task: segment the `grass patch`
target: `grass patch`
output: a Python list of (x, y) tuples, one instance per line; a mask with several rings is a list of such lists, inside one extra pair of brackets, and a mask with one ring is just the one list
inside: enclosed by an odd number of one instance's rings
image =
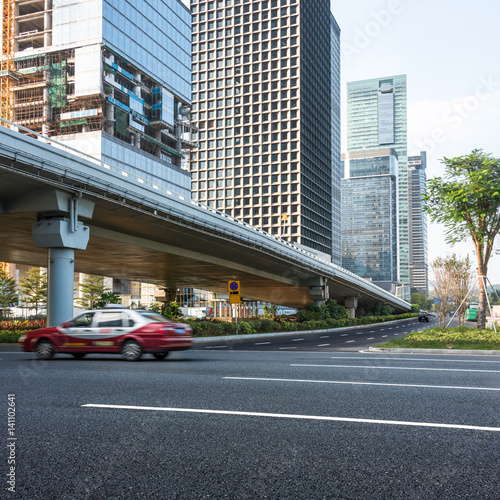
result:
[(375, 346), (386, 348), (402, 348), (443, 349), (472, 350), (500, 350), (500, 334), (495, 333), (493, 329), (480, 329), (463, 327), (450, 328), (446, 329), (438, 328), (429, 329), (424, 331), (414, 332), (402, 338), (394, 339), (389, 342)]

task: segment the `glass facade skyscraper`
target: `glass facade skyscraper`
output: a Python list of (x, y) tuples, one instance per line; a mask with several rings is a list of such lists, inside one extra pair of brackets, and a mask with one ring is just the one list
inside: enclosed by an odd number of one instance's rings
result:
[(344, 162), (344, 175), (342, 181), (342, 266), (360, 276), (371, 280), (388, 290), (394, 293), (398, 275), (398, 189), (397, 185), (398, 159), (396, 150), (389, 148), (375, 150), (354, 152), (343, 155)]
[(331, 15), (331, 65), (330, 69), (331, 77), (331, 100), (332, 112), (331, 116), (332, 120), (331, 133), (332, 169), (332, 261), (341, 266), (342, 258), (341, 235), (341, 183), (338, 181), (342, 178), (341, 151), (341, 89), (340, 66), (340, 29), (333, 15)]
[(400, 75), (353, 82), (347, 83), (347, 146), (349, 152), (387, 147), (393, 148), (397, 152), (399, 164), (398, 176), (399, 216), (399, 279), (404, 284), (410, 284), (409, 223), (408, 179), (407, 135), (407, 90), (406, 75)]
[(328, 0), (212, 1), (191, 0), (193, 31), (193, 70), (192, 91), (193, 117), (199, 129), (199, 149), (193, 153), (191, 165), (193, 198), (282, 238), (325, 254), (339, 264), (340, 232), (332, 234), (340, 225), (339, 195), (340, 175), (340, 31), (330, 13)]
[(410, 238), (409, 242), (410, 260), (410, 286), (426, 296), (428, 295), (428, 259), (427, 216), (423, 209), (423, 205), (422, 196), (425, 192), (426, 184), (426, 152), (424, 151), (418, 155), (408, 157), (409, 202)]

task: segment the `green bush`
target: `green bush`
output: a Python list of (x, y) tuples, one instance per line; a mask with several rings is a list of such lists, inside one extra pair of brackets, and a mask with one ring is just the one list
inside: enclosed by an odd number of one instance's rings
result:
[(13, 331), (0, 330), (0, 343), (17, 343), (21, 334), (25, 333), (29, 330), (12, 332)]

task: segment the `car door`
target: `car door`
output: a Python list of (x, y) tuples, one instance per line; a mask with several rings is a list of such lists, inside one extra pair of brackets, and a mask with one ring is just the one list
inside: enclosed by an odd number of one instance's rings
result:
[(96, 334), (93, 340), (93, 345), (99, 348), (100, 352), (105, 351), (109, 352), (118, 350), (123, 336), (129, 332), (131, 328), (129, 325), (128, 318), (125, 311), (101, 311), (96, 320)]
[(95, 318), (95, 311), (87, 311), (77, 316), (65, 324), (61, 330), (63, 335), (61, 349), (62, 352), (88, 352), (92, 347), (91, 338), (95, 330), (94, 322)]

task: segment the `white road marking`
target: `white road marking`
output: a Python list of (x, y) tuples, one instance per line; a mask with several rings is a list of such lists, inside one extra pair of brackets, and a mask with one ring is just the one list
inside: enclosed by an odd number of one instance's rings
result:
[(269, 378), (251, 377), (235, 377), (227, 376), (223, 379), (236, 380), (261, 381), (297, 382), (300, 383), (320, 383), (324, 384), (357, 385), (377, 386), (400, 387), (430, 388), (433, 389), (446, 389), (467, 390), (490, 391), (500, 392), (500, 388), (477, 387), (475, 386), (470, 387), (462, 386), (446, 386), (419, 384), (406, 384), (388, 383), (366, 382), (337, 381), (323, 380), (292, 379)]
[(374, 339), (372, 336), (371, 338), (367, 338), (367, 340), (373, 340)]
[(328, 365), (306, 364), (292, 364), (289, 366), (314, 367), (344, 368), (354, 368), (377, 369), (383, 369), (406, 370), (435, 371), (442, 371), (465, 372), (492, 373), (500, 373), (500, 370), (480, 370), (458, 369), (435, 368), (405, 367), (398, 367), (376, 366), (365, 366), (343, 365)]
[(342, 334), (339, 336), (346, 336), (349, 334)]
[(369, 331), (369, 333), (375, 333), (375, 331)]
[(297, 349), (297, 347), (281, 347), (278, 349)]
[(255, 345), (267, 345), (271, 343), (272, 342), (260, 342), (258, 343), (253, 344)]
[(329, 336), (322, 336), (319, 338), (329, 338)]
[(382, 338), (384, 338), (388, 337), (388, 335), (383, 335)]
[(420, 358), (411, 358), (389, 357), (379, 357), (375, 354), (363, 357), (349, 356), (331, 356), (330, 359), (346, 359), (350, 360), (352, 359), (361, 360), (365, 360), (370, 359), (370, 356), (377, 360), (383, 359), (384, 360), (412, 361), (417, 361), (446, 362), (455, 363), (459, 362), (468, 363), (500, 363), (500, 359), (497, 361), (470, 360), (450, 359), (442, 359)]
[(211, 414), (241, 416), (293, 419), (358, 423), (363, 423), (387, 425), (440, 428), (483, 431), (500, 432), (500, 427), (491, 427), (425, 422), (398, 421), (390, 420), (366, 419), (308, 415), (270, 413), (218, 410), (203, 409), (181, 408), (155, 407), (140, 406), (93, 404), (80, 405), (87, 408), (115, 409), (130, 410), (155, 411), (186, 413)]
[(380, 329), (380, 331), (385, 331), (385, 329)]
[(227, 346), (208, 346), (204, 348), (208, 349), (218, 349), (227, 348)]
[(301, 338), (299, 339), (294, 339), (291, 341), (297, 342), (298, 341), (302, 341), (305, 339)]
[(346, 343), (351, 343), (356, 341), (354, 340), (348, 340), (350, 341), (346, 341)]
[(318, 347), (328, 346), (331, 344), (320, 344), (322, 345), (318, 345)]

